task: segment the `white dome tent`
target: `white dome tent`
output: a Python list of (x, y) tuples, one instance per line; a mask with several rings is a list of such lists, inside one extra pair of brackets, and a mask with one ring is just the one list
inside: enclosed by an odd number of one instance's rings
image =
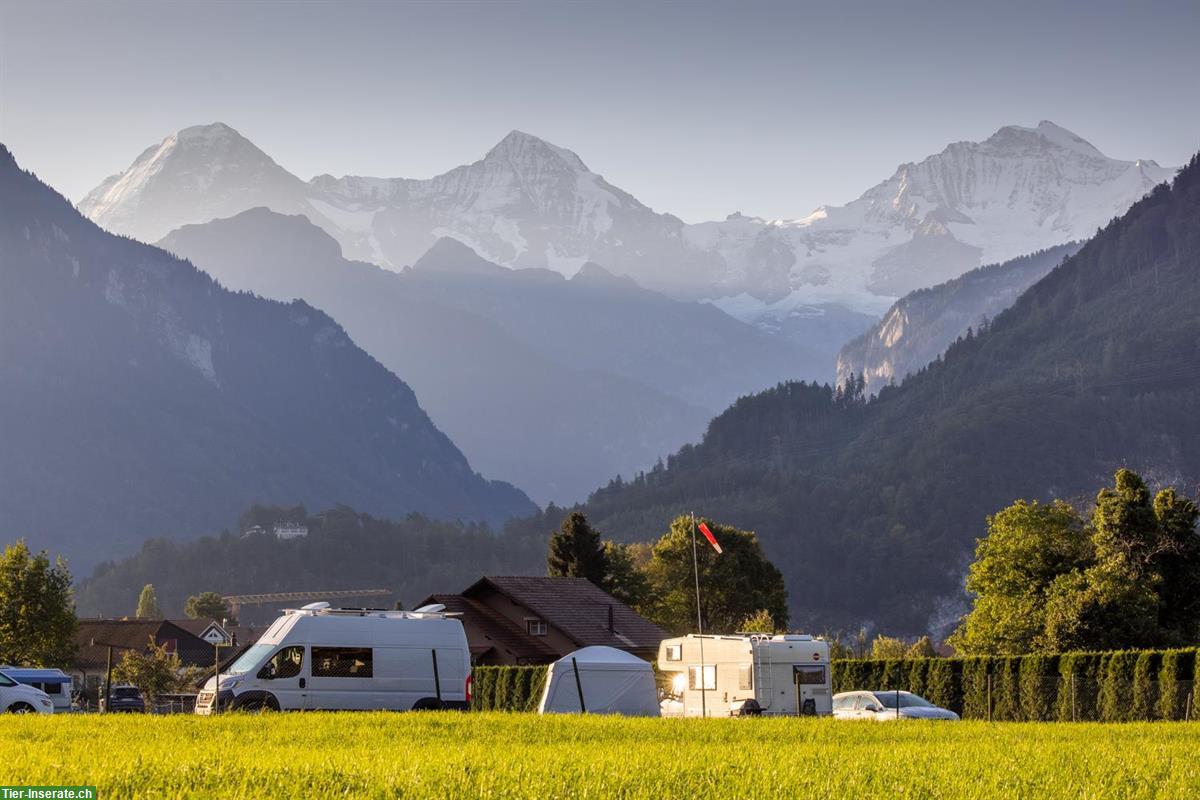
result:
[(653, 669), (650, 663), (621, 650), (605, 646), (589, 646), (569, 654), (550, 665), (538, 713), (566, 713), (579, 712), (636, 716), (659, 716), (660, 712)]

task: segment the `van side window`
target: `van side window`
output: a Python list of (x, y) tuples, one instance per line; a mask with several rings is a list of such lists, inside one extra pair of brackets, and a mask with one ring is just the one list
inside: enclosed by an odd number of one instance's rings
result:
[(373, 674), (373, 652), (371, 648), (312, 647), (312, 677), (334, 677), (371, 678)]
[(281, 649), (265, 663), (256, 677), (268, 680), (291, 678), (298, 676), (300, 672), (303, 658), (303, 646), (290, 646)]

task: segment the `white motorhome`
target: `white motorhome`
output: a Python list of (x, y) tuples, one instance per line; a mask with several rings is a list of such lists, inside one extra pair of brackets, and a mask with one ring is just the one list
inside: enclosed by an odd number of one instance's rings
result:
[(701, 716), (730, 716), (742, 714), (787, 715), (830, 715), (832, 711), (830, 650), (827, 642), (807, 635), (744, 635), (734, 636), (691, 634), (661, 641), (658, 658), (659, 670), (672, 675), (671, 696), (664, 704), (664, 715)]
[(197, 699), (196, 714), (210, 714), (215, 710), (370, 710), (467, 709), (470, 699), (471, 670), (468, 644), (461, 621), (441, 612), (444, 606), (428, 606), (413, 612), (330, 608), (327, 603), (315, 603), (298, 610), (286, 610), (251, 648), (218, 676), (209, 679)]
[(40, 713), (49, 714), (54, 712), (54, 706), (53, 702), (44, 691), (22, 683), (7, 675), (5, 671), (0, 671), (0, 712), (21, 713)]
[(0, 668), (6, 676), (22, 684), (44, 692), (51, 699), (55, 712), (71, 712), (72, 678), (58, 668), (32, 668), (4, 666)]

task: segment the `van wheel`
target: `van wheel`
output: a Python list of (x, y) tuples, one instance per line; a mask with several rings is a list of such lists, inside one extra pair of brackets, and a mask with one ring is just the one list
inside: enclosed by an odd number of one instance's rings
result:
[(280, 709), (278, 702), (274, 696), (268, 693), (256, 693), (246, 696), (235, 699), (231, 709), (237, 711), (256, 712), (260, 713), (267, 712), (279, 711)]
[(8, 712), (16, 714), (23, 714), (34, 713), (35, 709), (29, 704), (22, 702), (18, 702), (7, 708)]

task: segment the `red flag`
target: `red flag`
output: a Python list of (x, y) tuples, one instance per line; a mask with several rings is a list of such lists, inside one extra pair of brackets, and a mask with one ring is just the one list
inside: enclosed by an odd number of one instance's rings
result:
[(705, 522), (701, 521), (698, 525), (699, 529), (719, 555), (723, 552), (715, 537), (708, 527)]

